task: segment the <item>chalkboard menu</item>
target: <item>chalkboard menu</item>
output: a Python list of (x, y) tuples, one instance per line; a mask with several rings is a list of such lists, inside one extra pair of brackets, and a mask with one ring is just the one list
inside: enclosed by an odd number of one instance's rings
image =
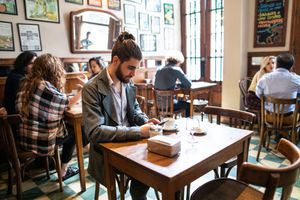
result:
[(287, 18), (288, 4), (288, 0), (256, 0), (255, 28), (254, 31), (254, 47), (274, 47), (285, 46), (286, 24)]

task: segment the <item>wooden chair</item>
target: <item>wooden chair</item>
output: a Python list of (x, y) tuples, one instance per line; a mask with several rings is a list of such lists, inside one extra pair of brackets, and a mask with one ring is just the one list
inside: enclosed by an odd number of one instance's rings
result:
[[(294, 143), (296, 143), (297, 134), (297, 130), (300, 126), (299, 119), (299, 97), (292, 99), (280, 99), (269, 97), (261, 96), (261, 115), (262, 113), (261, 121), (260, 136), (260, 140), (259, 147), (257, 155), (257, 160), (258, 162), (262, 146), (264, 146), (267, 138), (267, 149), (269, 149), (270, 137), (272, 133), (281, 134), (286, 137), (287, 137)], [(295, 110), (291, 113), (285, 113), (284, 110), (285, 106), (295, 105)], [(266, 103), (272, 106), (273, 112), (268, 111), (264, 108)], [(290, 123), (285, 123), (286, 118), (288, 115), (291, 120)]]
[(246, 96), (247, 98), (248, 89), (251, 83), (252, 79), (253, 78), (247, 77), (243, 78), (239, 81), (239, 87), (241, 92), (243, 103), (244, 109), (247, 111), (255, 114), (257, 118), (256, 119), (258, 126), (258, 133), (260, 130), (261, 125), (260, 123), (261, 121), (260, 116), (261, 118), (260, 110), (256, 110), (249, 108), (248, 104), (247, 106)]
[[(277, 187), (283, 187), (281, 198), (282, 200), (286, 200), (290, 197), (294, 183), (296, 182), (298, 176), (300, 165), (300, 151), (298, 147), (289, 141), (285, 139), (281, 139), (278, 146), (278, 151), (284, 155), (291, 163), (289, 166), (281, 168), (273, 168), (251, 164), (246, 162), (243, 163), (240, 170), (238, 181), (236, 180), (226, 178), (216, 179), (209, 182), (201, 186), (195, 190), (191, 197), (191, 200), (204, 200), (208, 199), (212, 200), (217, 199), (227, 200), (238, 199), (249, 199), (254, 200), (258, 199), (269, 200), (273, 200), (276, 188)], [(248, 184), (265, 187), (265, 192), (263, 193), (254, 188), (249, 186)]]
[[(35, 158), (40, 157), (34, 153), (22, 150), (17, 147), (15, 141), (13, 132), (11, 127), (16, 127), (21, 121), (21, 115), (6, 115), (4, 116), (0, 116), (0, 125), (1, 129), (0, 130), (3, 137), (4, 138), (5, 150), (8, 155), (8, 160), (10, 167), (9, 173), (9, 178), (8, 193), (11, 193), (12, 189), (12, 169), (14, 169), (17, 188), (17, 199), (22, 199), (22, 180), (24, 177), (25, 169), (29, 164), (33, 162)], [(55, 159), (55, 164), (59, 182), (61, 193), (63, 190), (62, 180), (61, 173), (60, 159), (59, 157), (58, 146), (56, 146), (54, 155)], [(48, 158), (49, 157), (45, 156), (45, 165), (47, 174), (47, 178), (50, 179), (49, 170)]]
[(184, 108), (174, 111), (174, 94), (175, 96), (174, 90), (159, 90), (153, 89), (154, 91), (154, 100), (155, 100), (154, 104), (157, 115), (158, 116), (163, 118), (168, 117), (173, 117), (175, 114), (175, 118), (181, 113), (184, 118), (186, 109)]
[(141, 110), (145, 113), (147, 113), (147, 107), (146, 109), (147, 104), (146, 106), (146, 101), (145, 97), (138, 95), (136, 95), (136, 98), (140, 106)]
[[(212, 124), (215, 120), (217, 124), (221, 124), (221, 122), (235, 128), (246, 129), (252, 130), (255, 118), (255, 114), (249, 112), (231, 109), (221, 108), (223, 107), (210, 106), (206, 106), (204, 109), (204, 113), (208, 115), (208, 119)], [(229, 174), (231, 170), (237, 163), (237, 158), (235, 157), (225, 162), (225, 163), (219, 166), (220, 170), (214, 168), (215, 178), (224, 177), (228, 177)], [(187, 187), (187, 199), (189, 199), (190, 184)]]

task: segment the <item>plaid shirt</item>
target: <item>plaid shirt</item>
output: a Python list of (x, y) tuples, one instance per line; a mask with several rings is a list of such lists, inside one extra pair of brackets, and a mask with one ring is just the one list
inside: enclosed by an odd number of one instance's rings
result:
[(23, 121), (20, 125), (19, 134), (19, 145), (24, 149), (32, 152), (39, 155), (51, 155), (53, 154), (57, 136), (58, 137), (65, 137), (66, 133), (63, 118), (64, 111), (66, 110), (68, 104), (68, 100), (65, 94), (63, 94), (56, 89), (53, 85), (46, 81), (42, 81), (34, 93), (31, 97), (28, 107), (28, 115), (25, 115), (22, 111), (22, 106), (21, 96), (23, 91), (18, 92), (16, 110), (22, 115)]

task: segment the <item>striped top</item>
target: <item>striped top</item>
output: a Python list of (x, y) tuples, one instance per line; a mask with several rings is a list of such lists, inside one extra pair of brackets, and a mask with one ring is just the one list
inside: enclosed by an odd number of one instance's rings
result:
[(68, 100), (65, 94), (60, 92), (52, 85), (46, 81), (41, 81), (41, 82), (34, 93), (31, 97), (28, 107), (28, 115), (22, 112), (22, 108), (23, 104), (20, 97), (24, 91), (20, 91), (17, 96), (16, 104), (16, 110), (22, 115), (23, 121), (20, 125), (19, 130), (18, 138), (18, 142), (21, 148), (25, 150), (31, 151), (36, 154), (41, 155), (53, 155), (54, 149), (57, 137), (65, 137), (67, 134), (64, 124), (63, 119), (63, 114), (66, 109), (68, 104)]

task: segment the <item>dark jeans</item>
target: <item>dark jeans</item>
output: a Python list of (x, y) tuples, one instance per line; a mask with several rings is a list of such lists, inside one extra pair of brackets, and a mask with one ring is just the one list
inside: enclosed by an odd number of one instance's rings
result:
[[(70, 125), (66, 124), (66, 128), (68, 132), (68, 136), (67, 136), (64, 138), (57, 138), (56, 142), (60, 145), (63, 145), (61, 159), (62, 164), (68, 163), (72, 158), (72, 155), (74, 151), (75, 147), (75, 136), (74, 127)], [(83, 141), (82, 140), (83, 146), (83, 147), (87, 145), (88, 144), (88, 140), (87, 139), (84, 131), (84, 127), (82, 125), (81, 129), (82, 133), (82, 137)]]
[(176, 101), (178, 102), (174, 102), (174, 111), (176, 111), (180, 109), (185, 108), (186, 110), (186, 114), (185, 112), (186, 117), (190, 117), (190, 103), (188, 103), (185, 101)]
[[(146, 196), (149, 189), (149, 186), (146, 185), (132, 178), (131, 178), (130, 195), (131, 193), (132, 200), (147, 200), (147, 198)], [(176, 192), (175, 195), (175, 199), (178, 200), (180, 199), (180, 192)]]

